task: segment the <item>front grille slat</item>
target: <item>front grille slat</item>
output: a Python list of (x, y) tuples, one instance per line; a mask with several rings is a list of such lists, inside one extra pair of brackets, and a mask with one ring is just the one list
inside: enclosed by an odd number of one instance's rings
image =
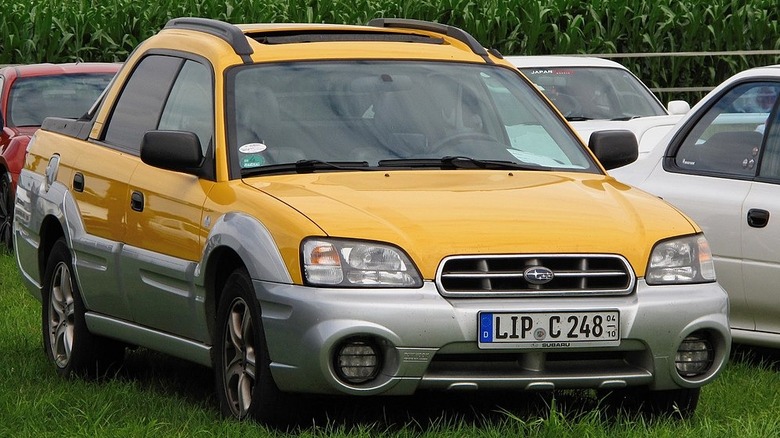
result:
[(566, 277), (597, 277), (620, 276), (626, 276), (626, 272), (622, 271), (593, 271), (591, 272), (555, 272), (555, 276)]
[(505, 297), (550, 296), (612, 295), (622, 295), (632, 293), (635, 283), (635, 275), (626, 259), (618, 255), (602, 254), (556, 254), (536, 255), (490, 255), (454, 256), (446, 258), (441, 263), (437, 272), (436, 283), (442, 295), (453, 297)]

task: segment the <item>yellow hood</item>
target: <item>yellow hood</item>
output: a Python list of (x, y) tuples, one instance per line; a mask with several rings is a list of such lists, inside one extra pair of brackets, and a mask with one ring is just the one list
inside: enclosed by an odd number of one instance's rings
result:
[(432, 278), (441, 259), (454, 254), (563, 253), (602, 253), (621, 254), (627, 258), (639, 276), (644, 275), (648, 257), (654, 243), (665, 238), (699, 231), (687, 218), (661, 200), (601, 175), (577, 173), (482, 171), (427, 171), (399, 171), (343, 172), (275, 176), (246, 181), (251, 185), (300, 211), (330, 236), (359, 238), (394, 243), (406, 251), (427, 279)]

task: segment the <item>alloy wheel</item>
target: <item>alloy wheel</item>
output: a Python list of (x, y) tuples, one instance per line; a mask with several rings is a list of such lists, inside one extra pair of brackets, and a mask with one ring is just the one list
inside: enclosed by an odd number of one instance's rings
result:
[(256, 355), (253, 322), (249, 307), (243, 299), (237, 298), (231, 303), (228, 317), (226, 321), (223, 355), (223, 362), (225, 368), (223, 372), (224, 386), (228, 402), (234, 415), (242, 419), (249, 411), (256, 382)]
[(70, 361), (73, 344), (75, 309), (71, 273), (66, 263), (60, 261), (55, 268), (52, 279), (49, 306), (48, 334), (54, 361), (59, 368), (65, 368)]

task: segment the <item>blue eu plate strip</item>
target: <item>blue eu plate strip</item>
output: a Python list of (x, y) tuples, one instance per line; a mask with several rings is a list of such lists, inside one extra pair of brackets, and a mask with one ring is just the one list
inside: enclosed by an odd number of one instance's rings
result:
[(479, 330), (480, 328), (480, 342), (484, 343), (488, 343), (493, 341), (493, 313), (483, 313), (479, 316), (481, 317), (480, 325)]

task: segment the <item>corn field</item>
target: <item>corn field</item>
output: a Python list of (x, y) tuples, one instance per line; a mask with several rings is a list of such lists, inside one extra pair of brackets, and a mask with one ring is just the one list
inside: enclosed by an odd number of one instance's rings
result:
[[(77, 61), (123, 61), (138, 43), (160, 29), (169, 19), (181, 16), (209, 17), (235, 23), (262, 22), (321, 22), (364, 24), (374, 17), (401, 17), (435, 21), (460, 27), (474, 35), (485, 46), (495, 48), (505, 54), (582, 54), (727, 51), (742, 50), (780, 50), (780, 33), (777, 0), (653, 0), (546, 0), (153, 0), (1, 0), (0, 9), (0, 64)], [(749, 67), (777, 63), (780, 56), (726, 56), (635, 58), (616, 58), (652, 87), (714, 86), (732, 74)]]

